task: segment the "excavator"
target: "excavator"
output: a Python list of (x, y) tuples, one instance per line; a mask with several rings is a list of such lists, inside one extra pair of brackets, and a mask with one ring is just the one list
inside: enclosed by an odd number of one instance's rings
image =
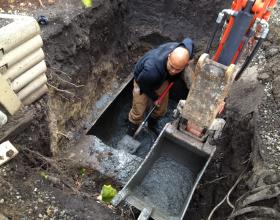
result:
[[(269, 28), (268, 20), (272, 10), (276, 5), (276, 1), (248, 0), (234, 0), (231, 5), (231, 9), (222, 10), (219, 14), (216, 21), (216, 26), (212, 36), (207, 46), (206, 53), (202, 55), (198, 61), (193, 78), (197, 78), (191, 89), (186, 102), (182, 103), (183, 109), (180, 113), (184, 119), (187, 119), (186, 127), (186, 131), (194, 134), (197, 136), (202, 136), (204, 132), (208, 129), (217, 115), (222, 109), (224, 105), (223, 101), (227, 96), (230, 88), (233, 81), (239, 79), (244, 71), (250, 63), (268, 34)], [(209, 52), (216, 35), (223, 23), (223, 31), (216, 51), (212, 58), (209, 58)], [(250, 51), (243, 63), (239, 62), (242, 58), (242, 52)], [(219, 71), (223, 72), (223, 76), (218, 75)], [(210, 86), (210, 80), (214, 83)], [(210, 76), (212, 80), (206, 79)], [(236, 64), (239, 68), (235, 68)], [(214, 70), (215, 74), (211, 74)]]
[[(233, 82), (239, 80), (270, 31), (268, 21), (272, 11), (276, 4), (276, 0), (233, 0), (230, 9), (224, 9), (218, 14), (214, 31), (207, 46), (205, 53), (200, 56), (195, 67), (188, 71), (192, 82), (186, 100), (180, 100), (174, 112), (174, 120), (166, 124), (143, 162), (121, 191), (113, 198), (112, 205), (117, 206), (124, 200), (141, 211), (138, 219), (142, 220), (150, 217), (159, 220), (183, 220), (195, 189), (215, 152), (216, 146), (210, 141), (221, 134), (225, 121), (218, 117), (225, 105), (224, 100), (228, 95)], [(211, 51), (215, 51), (213, 55), (209, 55)]]

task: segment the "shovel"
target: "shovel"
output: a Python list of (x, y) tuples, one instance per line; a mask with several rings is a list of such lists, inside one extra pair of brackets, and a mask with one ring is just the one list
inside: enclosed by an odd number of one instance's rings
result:
[(144, 120), (140, 125), (134, 134), (133, 137), (134, 138), (138, 135), (146, 123), (150, 116), (153, 112), (157, 106), (157, 105), (161, 104), (162, 101), (169, 91), (172, 86), (173, 86), (174, 82), (171, 82), (165, 89), (159, 98), (155, 101), (153, 106)]
[(121, 149), (127, 152), (132, 154), (138, 149), (141, 144), (140, 142), (135, 139), (135, 138), (140, 132), (146, 123), (150, 116), (153, 112), (159, 103), (160, 105), (162, 101), (169, 91), (172, 86), (173, 86), (174, 82), (171, 82), (165, 89), (161, 95), (155, 102), (155, 103), (144, 120), (140, 125), (132, 137), (128, 135), (126, 135), (119, 141), (117, 145), (117, 149)]

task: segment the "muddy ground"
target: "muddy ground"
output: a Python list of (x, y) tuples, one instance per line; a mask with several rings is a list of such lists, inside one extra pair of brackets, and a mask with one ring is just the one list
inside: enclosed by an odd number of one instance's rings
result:
[[(21, 115), (32, 115), (32, 120), (24, 130), (7, 138), (20, 150), (19, 155), (0, 168), (0, 213), (11, 219), (134, 219), (139, 213), (135, 209), (128, 207), (113, 208), (109, 205), (98, 202), (97, 198), (104, 183), (109, 183), (121, 190), (121, 184), (91, 168), (82, 166), (76, 161), (69, 159), (66, 155), (79, 141), (81, 136), (89, 130), (98, 113), (96, 102), (105, 94), (112, 96), (116, 93), (131, 71), (136, 60), (147, 50), (161, 43), (172, 40), (179, 40), (186, 36), (192, 37), (196, 46), (196, 58), (203, 52), (212, 31), (218, 10), (229, 7), (229, 1), (183, 1), (179, 0), (165, 1), (126, 1), (122, 0), (94, 1), (93, 8), (84, 9), (79, 1), (74, 0), (62, 1), (57, 0), (53, 2), (43, 1), (44, 9), (38, 1), (13, 1), (13, 7), (0, 1), (2, 10), (33, 15), (36, 19), (40, 14), (48, 17), (48, 25), (41, 26), (48, 71), (49, 95), (22, 111)], [(215, 205), (219, 203), (234, 184), (243, 170), (247, 169), (230, 199), (236, 206), (235, 214), (243, 208), (253, 204), (258, 207), (270, 207), (279, 211), (278, 191), (279, 149), (280, 144), (279, 133), (280, 80), (278, 63), (280, 54), (279, 17), (274, 15), (271, 24), (271, 32), (254, 62), (241, 79), (234, 85), (223, 116), (228, 121), (220, 139), (216, 140), (217, 152), (201, 181), (195, 193), (187, 214), (186, 219), (206, 219)], [(231, 213), (232, 209), (226, 205), (222, 205), (211, 219), (226, 219)], [(250, 216), (235, 218), (242, 219), (258, 216), (262, 219), (277, 219), (277, 214), (256, 213), (254, 209)], [(256, 192), (260, 192), (261, 196), (256, 196), (257, 200), (245, 199)], [(245, 195), (237, 202), (233, 202), (242, 195)], [(268, 217), (274, 214), (274, 218)]]

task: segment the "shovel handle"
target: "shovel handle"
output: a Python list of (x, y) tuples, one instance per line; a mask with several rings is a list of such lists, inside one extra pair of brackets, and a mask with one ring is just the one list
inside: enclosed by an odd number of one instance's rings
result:
[(147, 121), (150, 116), (156, 108), (156, 103), (159, 104), (161, 103), (163, 99), (166, 95), (172, 86), (173, 86), (174, 82), (171, 82), (165, 89), (158, 99), (156, 100), (154, 105), (144, 120), (140, 125), (134, 134), (133, 137), (134, 139), (137, 136)]
[(174, 82), (173, 82), (169, 83), (169, 84), (165, 89), (158, 99), (157, 99), (155, 103), (160, 104), (161, 104), (162, 101), (169, 91), (172, 86), (173, 86)]

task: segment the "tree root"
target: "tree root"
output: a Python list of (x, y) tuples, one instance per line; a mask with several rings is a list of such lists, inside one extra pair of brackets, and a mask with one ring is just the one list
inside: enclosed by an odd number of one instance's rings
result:
[(43, 4), (42, 0), (38, 0), (40, 4), (41, 7), (45, 8), (47, 7)]
[(246, 193), (240, 197), (237, 201), (237, 206), (241, 208), (253, 203), (268, 199), (270, 199), (276, 197), (280, 195), (280, 183), (278, 183), (276, 184), (268, 185), (259, 187), (252, 190)]
[(238, 210), (231, 214), (229, 218), (227, 219), (231, 220), (238, 216), (239, 216), (250, 213), (254, 213), (258, 216), (269, 216), (276, 219), (280, 219), (280, 213), (277, 211), (275, 209), (261, 206), (249, 206), (251, 207), (246, 207)]
[[(280, 195), (280, 183), (276, 183), (278, 184), (265, 185), (265, 186), (258, 187), (244, 194), (238, 199), (237, 198), (236, 206), (237, 208), (233, 210), (233, 211), (230, 216), (229, 219), (233, 219), (238, 216), (244, 215), (250, 213), (254, 215), (259, 216), (251, 219), (251, 220), (256, 219), (264, 219), (269, 219), (269, 215), (272, 219), (280, 219), (280, 213), (274, 209), (269, 207), (259, 206), (248, 206), (248, 205), (265, 200), (274, 198)], [(262, 216), (261, 218), (257, 217)]]
[(235, 208), (232, 203), (231, 203), (229, 198), (232, 192), (239, 183), (242, 180), (243, 176), (247, 170), (248, 168), (248, 164), (245, 169), (242, 172), (234, 184), (230, 189), (226, 195), (212, 210), (207, 219), (207, 220), (211, 220), (212, 217), (215, 211), (226, 201), (227, 201), (228, 205), (234, 210)]
[(64, 79), (58, 75), (55, 71), (50, 71), (51, 76), (55, 76), (56, 77), (58, 82), (61, 83), (67, 84), (72, 86), (76, 88), (80, 88), (86, 86), (84, 85), (78, 85), (73, 83), (69, 81)]
[[(252, 218), (248, 218), (245, 220), (264, 220), (264, 219), (264, 218), (262, 217), (254, 217)], [(266, 220), (275, 220), (275, 218), (270, 218), (268, 217), (266, 218), (265, 219)]]

